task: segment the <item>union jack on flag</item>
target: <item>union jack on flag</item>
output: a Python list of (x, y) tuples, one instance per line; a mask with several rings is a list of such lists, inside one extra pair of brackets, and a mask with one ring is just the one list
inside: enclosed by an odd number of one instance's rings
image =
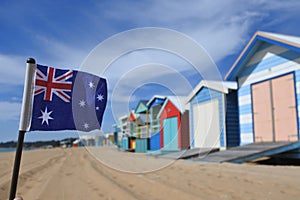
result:
[(37, 95), (41, 93), (44, 93), (44, 100), (47, 101), (52, 101), (53, 94), (54, 94), (61, 98), (63, 101), (68, 102), (71, 100), (70, 93), (72, 89), (72, 81), (66, 81), (71, 78), (72, 78), (74, 72), (70, 70), (57, 77), (55, 77), (56, 68), (48, 67), (48, 69), (46, 75), (37, 68), (36, 73), (35, 90), (34, 94)]
[(89, 131), (101, 128), (101, 124), (107, 101), (107, 87), (106, 80), (95, 75), (84, 72), (73, 70), (65, 70), (39, 65), (37, 65), (35, 82), (35, 86), (30, 131), (39, 130), (44, 130), (48, 131), (55, 130), (74, 130)]

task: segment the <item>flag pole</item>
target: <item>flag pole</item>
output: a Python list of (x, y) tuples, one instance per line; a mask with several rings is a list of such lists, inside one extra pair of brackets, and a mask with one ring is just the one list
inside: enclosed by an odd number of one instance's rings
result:
[(18, 141), (17, 146), (15, 158), (13, 172), (11, 184), (10, 196), (9, 200), (13, 200), (15, 198), (17, 186), (19, 171), (21, 159), (22, 154), (22, 150), (24, 138), (26, 131), (19, 131)]
[(14, 199), (16, 195), (17, 185), (19, 173), (20, 166), (22, 153), (23, 144), (25, 133), (29, 130), (31, 121), (32, 106), (34, 85), (34, 81), (36, 66), (35, 60), (32, 58), (28, 58), (27, 61), (26, 72), (24, 88), (22, 106), (20, 121), (18, 140), (16, 152), (12, 177), (9, 200), (13, 200)]

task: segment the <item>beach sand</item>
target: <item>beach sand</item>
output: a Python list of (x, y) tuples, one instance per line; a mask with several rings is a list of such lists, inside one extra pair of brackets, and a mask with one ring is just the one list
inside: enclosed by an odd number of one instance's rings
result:
[[(20, 174), (18, 185), (17, 194), (21, 196), (26, 200), (68, 200), (83, 199), (128, 200), (135, 199), (139, 200), (182, 199), (262, 199), (280, 200), (285, 199), (300, 199), (300, 167), (290, 166), (268, 166), (249, 164), (219, 164), (192, 162), (180, 160), (175, 162), (151, 157), (144, 154), (136, 154), (120, 152), (110, 147), (102, 147), (98, 148), (80, 148), (36, 150), (23, 152)], [(14, 157), (14, 153), (0, 153), (0, 200), (8, 199), (10, 187), (10, 182)], [(135, 173), (128, 173), (123, 171), (130, 171)]]

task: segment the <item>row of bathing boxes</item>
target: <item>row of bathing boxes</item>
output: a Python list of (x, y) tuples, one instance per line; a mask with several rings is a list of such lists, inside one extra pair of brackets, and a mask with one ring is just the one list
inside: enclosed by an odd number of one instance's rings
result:
[(181, 97), (167, 96), (168, 97), (159, 96), (155, 96), (148, 101), (140, 101), (135, 110), (131, 112), (129, 116), (125, 116), (120, 118), (121, 129), (124, 135), (122, 142), (122, 148), (126, 150), (138, 152), (156, 151), (160, 150), (171, 151), (175, 151), (189, 148), (189, 113), (187, 108), (184, 102), (185, 98)]
[(148, 101), (140, 101), (135, 110), (131, 111), (129, 115), (120, 118), (119, 127), (123, 135), (122, 142), (122, 148), (129, 151), (142, 152), (150, 152), (177, 151), (190, 148), (203, 148), (212, 147), (221, 149), (253, 143), (291, 141), (299, 141), (300, 109), (300, 38), (292, 36), (262, 32), (256, 32), (248, 43), (226, 75), (224, 81), (202, 80), (187, 97), (161, 96), (154, 96)]

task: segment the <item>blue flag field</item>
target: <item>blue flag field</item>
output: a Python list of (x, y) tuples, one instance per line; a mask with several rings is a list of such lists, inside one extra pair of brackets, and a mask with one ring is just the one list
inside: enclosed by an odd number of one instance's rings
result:
[(45, 131), (66, 130), (78, 130), (86, 132), (101, 128), (102, 119), (106, 107), (107, 97), (107, 87), (106, 80), (95, 75), (84, 72), (73, 70), (65, 70), (39, 65), (37, 65), (35, 80), (34, 94), (32, 115), (30, 131), (41, 130)]

